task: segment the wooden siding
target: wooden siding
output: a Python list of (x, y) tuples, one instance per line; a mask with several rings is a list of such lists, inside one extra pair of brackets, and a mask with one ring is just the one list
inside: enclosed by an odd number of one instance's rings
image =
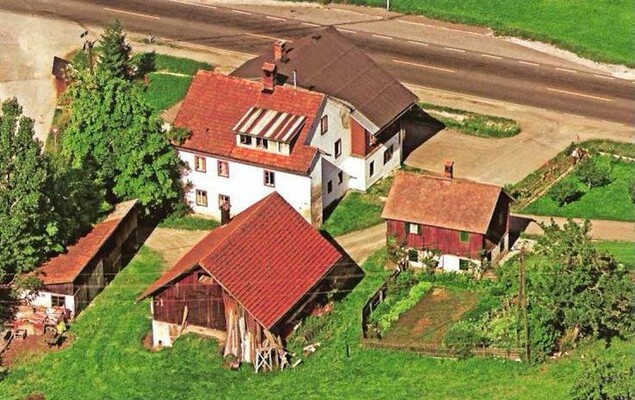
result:
[(420, 225), (420, 231), (418, 235), (406, 233), (406, 222), (394, 220), (387, 220), (387, 236), (395, 237), (398, 243), (404, 243), (407, 247), (416, 248), (435, 249), (444, 254), (448, 254), (475, 259), (479, 259), (481, 251), (483, 248), (483, 234), (469, 233), (469, 241), (465, 243), (460, 241), (460, 231), (426, 225)]
[(368, 138), (370, 134), (357, 121), (350, 117), (351, 135), (351, 154), (355, 156), (365, 157), (370, 150), (368, 146), (369, 142)]
[(75, 313), (76, 315), (88, 305), (103, 289), (114, 277), (120, 270), (122, 265), (122, 260), (126, 254), (137, 247), (137, 214), (136, 209), (132, 209), (128, 214), (98, 252), (77, 277), (72, 284), (72, 293), (67, 293), (75, 296)]
[(176, 324), (182, 324), (185, 307), (188, 309), (187, 320), (189, 324), (220, 330), (225, 330), (225, 314), (223, 302), (222, 288), (215, 281), (202, 283), (201, 279), (205, 280), (210, 278), (200, 267), (193, 271), (166, 288), (154, 297), (154, 319), (160, 321)]
[(509, 212), (511, 199), (505, 194), (501, 193), (497, 202), (486, 236), (487, 241), (492, 245), (497, 245), (509, 230)]

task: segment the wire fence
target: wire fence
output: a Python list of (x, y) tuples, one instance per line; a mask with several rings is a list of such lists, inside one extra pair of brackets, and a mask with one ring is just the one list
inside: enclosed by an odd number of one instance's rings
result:
[(364, 348), (375, 349), (380, 349), (404, 351), (428, 356), (444, 358), (463, 358), (470, 355), (475, 357), (486, 358), (494, 357), (507, 359), (515, 361), (523, 361), (523, 349), (515, 348), (505, 348), (477, 347), (464, 352), (455, 349), (433, 344), (403, 343), (388, 342), (380, 339), (363, 339), (362, 344)]

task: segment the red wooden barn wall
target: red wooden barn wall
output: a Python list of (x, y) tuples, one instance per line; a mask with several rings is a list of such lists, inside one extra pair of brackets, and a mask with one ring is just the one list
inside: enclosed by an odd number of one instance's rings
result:
[(216, 282), (210, 283), (200, 283), (199, 276), (207, 275), (202, 269), (198, 268), (162, 291), (154, 297), (154, 319), (160, 321), (181, 325), (185, 306), (189, 307), (187, 319), (189, 324), (208, 328), (226, 330), (225, 313), (222, 288)]
[(444, 254), (449, 254), (476, 259), (480, 258), (480, 253), (483, 248), (483, 234), (470, 233), (469, 241), (465, 243), (460, 241), (460, 231), (426, 225), (420, 225), (420, 235), (406, 233), (406, 223), (402, 221), (392, 220), (387, 220), (387, 235), (395, 237), (398, 242), (405, 241), (407, 247), (417, 248), (436, 249), (440, 251)]

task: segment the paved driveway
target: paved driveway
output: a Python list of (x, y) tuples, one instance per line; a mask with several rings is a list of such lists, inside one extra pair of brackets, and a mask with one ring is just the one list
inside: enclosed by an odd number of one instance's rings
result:
[(439, 132), (420, 146), (409, 155), (405, 162), (408, 165), (442, 173), (443, 160), (450, 159), (455, 160), (455, 172), (456, 176), (502, 185), (516, 182), (541, 166), (573, 141), (603, 138), (626, 142), (635, 140), (635, 129), (623, 125), (554, 112), (546, 110), (451, 93), (439, 90), (410, 87), (424, 102), (514, 119), (519, 122), (522, 130), (520, 134), (510, 138), (494, 139), (473, 136), (446, 129)]

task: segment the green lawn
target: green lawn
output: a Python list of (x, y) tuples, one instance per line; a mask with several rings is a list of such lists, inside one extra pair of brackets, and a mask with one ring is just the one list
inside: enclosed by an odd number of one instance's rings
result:
[(594, 161), (607, 166), (613, 163), (611, 174), (612, 182), (605, 186), (593, 188), (589, 190), (577, 179), (574, 172), (563, 179), (573, 182), (586, 192), (579, 199), (561, 207), (550, 197), (548, 193), (539, 198), (520, 211), (527, 214), (544, 215), (577, 218), (602, 219), (628, 221), (635, 221), (635, 207), (630, 199), (629, 190), (629, 184), (635, 175), (635, 162), (617, 161), (609, 156), (595, 156)]
[[(155, 54), (154, 59), (154, 68), (152, 72), (148, 73), (149, 81), (149, 85), (146, 91), (146, 98), (152, 108), (158, 111), (164, 111), (183, 99), (192, 81), (192, 77), (199, 69), (208, 70), (212, 70), (214, 67), (207, 63), (184, 58), (176, 57), (160, 54)], [(143, 53), (136, 57), (142, 57), (149, 53)]]
[(381, 198), (387, 196), (394, 177), (390, 176), (379, 181), (369, 188), (365, 193), (352, 191), (349, 191), (345, 196), (329, 213), (323, 224), (322, 229), (326, 230), (332, 236), (339, 236), (354, 231), (371, 227), (382, 222), (381, 215), (384, 203)]
[[(581, 55), (595, 60), (635, 66), (634, 36), (635, 16), (633, 0), (546, 0), (524, 1), (496, 0), (390, 0), (391, 10), (407, 13), (421, 14), (438, 19), (490, 27), (500, 34), (527, 38), (552, 43)], [(386, 7), (386, 0), (335, 0), (335, 2)]]
[(503, 138), (517, 135), (521, 131), (520, 127), (516, 121), (510, 119), (481, 114), (440, 106), (424, 103), (419, 103), (420, 107), (436, 119), (442, 122), (446, 127), (451, 128), (463, 133), (476, 136), (490, 138)]
[(212, 219), (204, 218), (193, 215), (188, 215), (180, 216), (170, 215), (161, 221), (158, 225), (158, 227), (186, 230), (212, 230), (221, 224), (217, 221)]
[[(360, 328), (360, 308), (370, 294), (384, 279), (385, 251), (374, 254), (364, 266), (367, 276), (331, 313), (327, 331), (316, 338), (323, 344), (315, 354), (305, 359), (298, 368), (279, 373), (256, 375), (248, 365), (238, 372), (222, 369), (215, 341), (188, 335), (178, 340), (173, 348), (157, 352), (146, 351), (141, 342), (150, 328), (149, 299), (134, 305), (134, 298), (160, 275), (163, 265), (159, 255), (143, 247), (140, 252), (80, 317), (71, 328), (76, 340), (69, 348), (15, 366), (0, 384), (2, 399), (22, 399), (31, 393), (43, 393), (47, 399), (173, 399), (177, 398), (202, 399), (216, 398), (229, 399), (265, 398), (294, 399), (396, 399), (430, 398), (443, 399), (467, 398), (478, 399), (564, 399), (581, 366), (578, 353), (573, 357), (539, 366), (488, 359), (471, 359), (464, 361), (440, 360), (406, 353), (377, 350), (364, 350), (359, 346)], [(635, 343), (616, 340), (609, 350), (598, 344), (584, 350), (584, 354), (601, 353), (604, 357), (633, 356)], [(346, 344), (351, 345), (350, 358), (346, 354)]]
[(604, 251), (614, 256), (618, 262), (622, 263), (631, 270), (635, 270), (635, 243), (630, 242), (626, 241), (601, 241), (596, 243), (596, 247), (600, 250)]

